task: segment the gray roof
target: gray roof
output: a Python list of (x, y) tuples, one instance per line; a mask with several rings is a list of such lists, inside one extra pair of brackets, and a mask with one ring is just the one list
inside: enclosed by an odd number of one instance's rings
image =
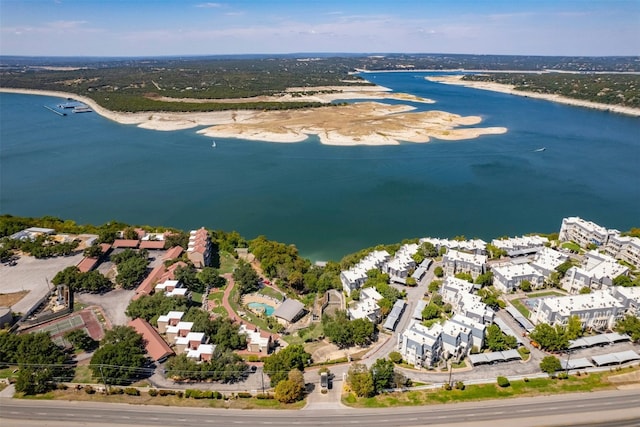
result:
[(617, 342), (622, 341), (627, 341), (631, 338), (627, 335), (623, 335), (616, 333), (606, 333), (597, 335), (584, 337), (574, 340), (570, 342), (569, 349), (573, 349), (591, 347), (598, 345), (603, 345)]
[(298, 301), (294, 299), (285, 299), (275, 310), (273, 314), (276, 317), (281, 318), (291, 323), (304, 309), (304, 305)]
[(533, 324), (525, 317), (514, 307), (511, 305), (507, 305), (506, 310), (527, 332), (531, 332), (534, 328)]
[(484, 353), (476, 354), (472, 354), (468, 356), (471, 363), (473, 365), (488, 363), (505, 362), (515, 360), (520, 360), (521, 358), (520, 354), (515, 350), (507, 350), (507, 351)]
[[(579, 358), (575, 359), (569, 359), (568, 363), (569, 367), (569, 369), (579, 369), (593, 367), (593, 365), (588, 359), (584, 358)], [(567, 370), (567, 360), (561, 360), (561, 365), (563, 370)]]
[(619, 364), (635, 360), (640, 360), (640, 355), (631, 350), (627, 351), (607, 354), (606, 355), (592, 356), (592, 360), (597, 366), (601, 366), (615, 363)]
[(494, 323), (507, 335), (514, 337), (519, 345), (524, 345), (524, 340), (523, 342), (522, 337), (517, 334), (501, 319), (497, 317), (495, 318), (494, 319)]
[(386, 329), (390, 330), (394, 330), (396, 326), (398, 321), (402, 314), (406, 305), (406, 303), (402, 300), (397, 300), (394, 305), (383, 326)]
[(419, 320), (422, 320), (422, 312), (426, 306), (428, 301), (424, 300), (419, 300), (417, 303), (415, 308), (413, 314), (412, 318)]

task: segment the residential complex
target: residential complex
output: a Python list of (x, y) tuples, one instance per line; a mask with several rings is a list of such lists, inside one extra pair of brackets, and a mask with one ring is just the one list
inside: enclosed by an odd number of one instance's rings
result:
[(442, 263), (445, 274), (452, 276), (459, 273), (468, 273), (475, 279), (486, 271), (487, 257), (484, 255), (472, 254), (451, 249), (443, 256)]
[(203, 226), (201, 229), (190, 231), (189, 241), (187, 251), (187, 255), (189, 259), (194, 265), (195, 267), (200, 268), (211, 265), (211, 256), (212, 244), (208, 232)]

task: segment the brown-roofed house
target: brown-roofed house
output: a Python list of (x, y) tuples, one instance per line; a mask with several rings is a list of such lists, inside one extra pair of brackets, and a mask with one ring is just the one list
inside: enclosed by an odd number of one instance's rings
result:
[(184, 250), (181, 246), (176, 246), (171, 248), (166, 252), (166, 253), (164, 257), (165, 260), (169, 260), (176, 259), (181, 256), (181, 255)]
[(156, 266), (142, 282), (136, 290), (136, 294), (133, 296), (133, 300), (137, 300), (139, 298), (143, 295), (149, 295), (155, 290), (155, 285), (161, 281), (161, 277), (165, 272), (165, 266), (161, 264)]
[(113, 244), (112, 243), (113, 248), (137, 248), (140, 242), (139, 240), (129, 239), (116, 239)]
[(99, 262), (99, 258), (91, 257), (84, 257), (77, 265), (77, 267), (80, 272), (85, 273), (90, 271), (93, 270), (98, 263)]
[(160, 250), (164, 249), (165, 242), (161, 240), (142, 240), (140, 243), (139, 248), (142, 249), (156, 250)]
[(134, 328), (136, 332), (142, 335), (144, 339), (147, 354), (156, 362), (162, 362), (168, 357), (174, 354), (174, 352), (159, 334), (148, 322), (141, 318), (137, 318), (129, 322), (128, 325)]
[(190, 232), (189, 242), (187, 252), (189, 260), (198, 268), (209, 266), (211, 262), (211, 241), (206, 229), (202, 227), (202, 228)]

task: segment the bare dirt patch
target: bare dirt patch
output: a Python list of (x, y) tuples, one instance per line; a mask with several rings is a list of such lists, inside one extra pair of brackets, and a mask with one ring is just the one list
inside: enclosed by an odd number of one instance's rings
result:
[(21, 291), (17, 292), (11, 293), (4, 294), (6, 293), (0, 293), (0, 306), (5, 307), (10, 307), (12, 306), (23, 298), (30, 292), (28, 291)]

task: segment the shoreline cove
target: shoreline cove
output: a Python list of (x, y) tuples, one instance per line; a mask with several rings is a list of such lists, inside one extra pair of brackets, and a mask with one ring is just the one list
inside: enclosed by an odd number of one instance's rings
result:
[[(248, 140), (282, 143), (292, 143), (304, 141), (311, 135), (317, 135), (321, 144), (337, 146), (367, 145), (371, 146), (398, 145), (404, 142), (425, 143), (434, 138), (451, 141), (473, 139), (483, 135), (505, 134), (508, 130), (504, 127), (467, 127), (477, 125), (483, 120), (478, 116), (465, 116), (437, 110), (414, 112), (414, 107), (407, 105), (393, 105), (370, 101), (360, 102), (320, 109), (280, 110), (276, 111), (234, 110), (211, 112), (199, 112), (177, 113), (155, 112), (124, 113), (112, 111), (100, 106), (88, 97), (65, 92), (25, 89), (0, 88), (0, 92), (69, 98), (85, 103), (99, 115), (121, 124), (134, 125), (144, 129), (162, 131), (184, 130), (199, 127), (207, 127), (196, 132), (214, 138), (236, 138)], [(425, 103), (435, 103), (431, 100), (404, 93), (393, 93), (387, 88), (379, 86), (349, 86), (332, 93), (314, 94), (304, 99), (329, 103), (336, 100), (361, 99), (389, 99)], [(333, 88), (305, 88), (305, 91), (328, 90)], [(297, 91), (302, 88), (293, 88), (288, 91)], [(289, 100), (286, 95), (279, 100)]]
[(425, 80), (438, 83), (458, 86), (462, 86), (468, 88), (484, 90), (519, 96), (528, 98), (539, 99), (576, 107), (586, 108), (626, 115), (634, 117), (640, 117), (640, 109), (636, 108), (594, 102), (570, 98), (559, 95), (530, 92), (516, 90), (514, 86), (500, 83), (469, 81), (462, 80), (463, 75), (446, 75), (442, 76), (425, 76)]

